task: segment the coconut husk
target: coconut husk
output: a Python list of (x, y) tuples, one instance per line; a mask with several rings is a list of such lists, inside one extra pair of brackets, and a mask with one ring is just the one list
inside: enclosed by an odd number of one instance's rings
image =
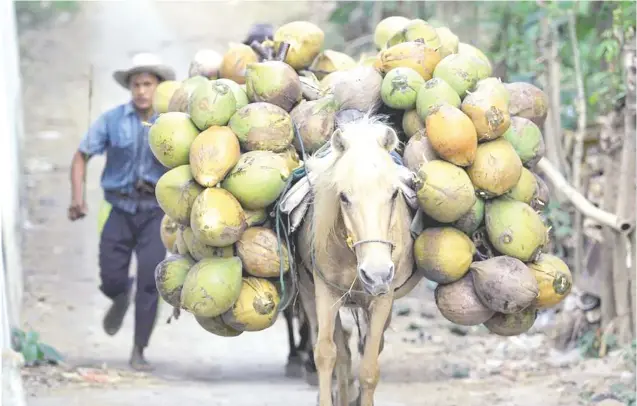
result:
[(507, 256), (499, 256), (489, 259), (472, 263), (470, 267), (476, 292), (482, 303), (494, 311), (507, 314), (517, 313), (529, 307), (535, 300), (539, 292), (537, 282), (531, 270), (521, 261), (515, 258)]
[(436, 153), (427, 137), (425, 129), (419, 131), (409, 139), (403, 153), (403, 162), (405, 166), (415, 173), (419, 170), (422, 165), (434, 160), (439, 159)]
[(265, 102), (273, 104), (283, 109), (288, 112), (301, 100), (302, 96), (301, 83), (298, 74), (286, 63), (278, 61), (266, 61), (259, 63), (255, 63), (248, 65), (246, 72), (246, 82), (247, 96), (251, 102)]
[[(313, 153), (326, 143), (332, 135), (335, 125), (335, 118), (338, 106), (333, 96), (329, 95), (318, 100), (306, 102), (302, 102), (291, 111), (290, 115), (297, 128), (300, 137), (303, 144), (303, 148), (306, 154)], [(295, 137), (293, 143), (297, 151), (301, 151), (300, 141)]]
[(537, 317), (537, 310), (531, 307), (515, 314), (509, 314), (497, 313), (490, 319), (484, 323), (485, 327), (492, 333), (502, 336), (514, 336), (522, 334), (530, 330), (534, 323)]
[(517, 116), (529, 119), (537, 125), (541, 127), (544, 123), (546, 119), (548, 111), (548, 97), (541, 89), (529, 83), (523, 82), (515, 82), (505, 84), (510, 93), (509, 113), (513, 116)]
[(380, 93), (383, 77), (377, 70), (372, 67), (366, 66), (360, 66), (347, 71), (335, 72), (330, 90), (339, 106), (339, 110), (354, 109), (364, 112), (373, 111), (377, 109), (382, 103)]
[(443, 317), (456, 324), (468, 326), (477, 325), (483, 323), (491, 318), (496, 313), (481, 302), (474, 288), (474, 283), (470, 275), (468, 274), (457, 281), (446, 285), (441, 284), (436, 287), (434, 295), (436, 304)]

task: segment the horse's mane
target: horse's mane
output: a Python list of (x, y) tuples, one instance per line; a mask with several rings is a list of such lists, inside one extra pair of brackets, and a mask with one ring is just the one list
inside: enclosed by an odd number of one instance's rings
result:
[(378, 139), (387, 132), (388, 126), (385, 121), (386, 117), (382, 115), (374, 115), (370, 112), (354, 120), (339, 124), (339, 128), (342, 132), (341, 136), (347, 145), (346, 151), (340, 155), (336, 150), (325, 156), (311, 156), (306, 164), (309, 171), (318, 175), (312, 185), (314, 193), (313, 201), (312, 230), (312, 244), (316, 254), (327, 254), (329, 242), (335, 237), (340, 217), (340, 205), (339, 194), (342, 190), (357, 196), (371, 194), (383, 187), (397, 184), (399, 180), (398, 172), (396, 166), (387, 150), (380, 146)]

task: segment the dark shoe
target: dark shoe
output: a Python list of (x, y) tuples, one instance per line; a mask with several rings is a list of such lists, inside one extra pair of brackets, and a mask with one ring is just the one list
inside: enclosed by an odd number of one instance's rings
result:
[(131, 367), (137, 371), (146, 372), (152, 371), (155, 368), (147, 362), (143, 355), (143, 349), (137, 346), (134, 346), (129, 363)]
[(130, 303), (130, 289), (125, 292), (117, 296), (113, 299), (113, 303), (107, 312), (103, 320), (103, 328), (108, 335), (115, 335), (121, 327)]

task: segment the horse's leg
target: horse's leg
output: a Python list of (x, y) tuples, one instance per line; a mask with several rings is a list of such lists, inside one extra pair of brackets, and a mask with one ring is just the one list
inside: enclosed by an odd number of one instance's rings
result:
[(302, 308), (306, 319), (308, 335), (308, 339), (306, 344), (307, 354), (307, 358), (305, 364), (306, 382), (312, 386), (318, 386), (318, 378), (317, 369), (314, 360), (314, 346), (317, 341), (318, 322), (316, 312), (316, 303), (314, 295), (314, 288), (313, 283), (309, 277), (309, 269), (299, 267), (299, 296)]
[(366, 336), (364, 353), (360, 365), (361, 406), (373, 406), (373, 400), (374, 392), (379, 380), (380, 371), (378, 362), (378, 358), (380, 351), (380, 347), (387, 321), (391, 313), (393, 300), (392, 293), (373, 299), (370, 305), (369, 320), (368, 330)]
[(332, 293), (328, 286), (316, 275), (314, 279), (315, 287), (316, 312), (318, 324), (318, 336), (314, 352), (314, 358), (318, 373), (319, 383), (319, 406), (333, 406), (331, 395), (333, 373), (336, 361), (337, 353), (337, 348), (334, 341), (335, 325), (338, 311), (341, 306), (340, 297)]
[(285, 373), (285, 377), (299, 378), (303, 376), (302, 367), (302, 360), (298, 352), (295, 344), (294, 329), (294, 320), (293, 307), (289, 306), (283, 311), (287, 326), (288, 340), (290, 350), (286, 366)]
[(350, 356), (348, 348), (346, 336), (341, 319), (340, 315), (337, 313), (335, 325), (334, 339), (337, 349), (336, 373), (337, 387), (337, 394), (336, 398), (339, 406), (348, 406), (349, 400), (348, 388), (349, 380), (349, 369)]

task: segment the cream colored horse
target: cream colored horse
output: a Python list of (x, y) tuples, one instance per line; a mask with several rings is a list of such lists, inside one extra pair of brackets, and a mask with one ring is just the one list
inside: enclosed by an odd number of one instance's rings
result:
[(319, 379), (319, 405), (332, 406), (332, 377), (336, 366), (338, 403), (348, 405), (348, 378), (351, 366), (351, 359), (339, 313), (343, 306), (359, 309), (366, 320), (365, 345), (360, 364), (359, 380), (361, 405), (370, 406), (379, 380), (379, 365), (378, 360), (383, 334), (388, 325), (394, 300), (408, 293), (418, 282), (422, 275), (413, 272), (414, 266), (412, 250), (413, 241), (409, 229), (411, 218), (409, 209), (399, 187), (400, 183), (398, 168), (389, 154), (399, 143), (396, 132), (379, 119), (368, 115), (356, 121), (345, 124), (334, 132), (331, 139), (332, 152), (324, 157), (311, 157), (306, 164), (308, 171), (317, 175), (312, 185), (313, 203), (306, 220), (299, 231), (296, 250), (299, 254), (300, 292), (313, 332), (317, 332), (315, 339), (314, 357)]

